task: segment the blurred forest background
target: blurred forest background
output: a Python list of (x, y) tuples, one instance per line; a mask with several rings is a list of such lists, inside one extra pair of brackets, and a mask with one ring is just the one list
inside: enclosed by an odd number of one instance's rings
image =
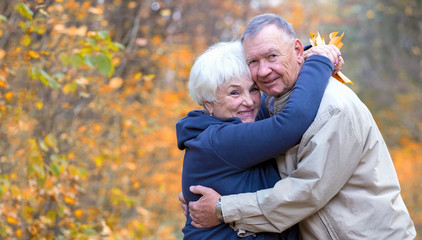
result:
[(186, 95), (186, 85), (190, 68), (195, 58), (212, 43), (238, 38), (249, 19), (258, 14), (270, 12), (279, 14), (291, 22), (305, 44), (309, 44), (309, 32), (320, 32), (326, 39), (332, 31), (344, 32), (342, 53), (345, 60), (343, 71), (356, 85), (349, 85), (370, 108), (389, 146), (401, 183), (403, 196), (420, 235), (422, 231), (422, 93), (422, 2), (418, 0), (296, 0), (239, 0), (229, 1), (207, 0), (92, 0), (0, 0), (0, 239), (180, 239), (184, 218), (177, 197), (181, 190), (180, 181), (183, 153), (176, 148), (175, 123), (190, 110), (200, 108)]

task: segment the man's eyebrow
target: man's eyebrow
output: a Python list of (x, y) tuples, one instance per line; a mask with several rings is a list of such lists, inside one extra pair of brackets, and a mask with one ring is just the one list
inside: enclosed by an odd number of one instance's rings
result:
[(274, 48), (269, 48), (271, 49), (267, 49), (269, 50), (265, 52), (265, 56), (266, 55), (276, 52), (278, 53), (279, 51), (278, 50)]
[[(262, 54), (262, 55), (266, 56), (267, 55), (274, 53), (274, 52), (279, 53), (279, 52), (280, 51), (275, 48), (269, 48), (267, 51)], [(256, 59), (256, 57), (247, 57), (246, 60), (246, 62), (248, 62), (252, 60)]]

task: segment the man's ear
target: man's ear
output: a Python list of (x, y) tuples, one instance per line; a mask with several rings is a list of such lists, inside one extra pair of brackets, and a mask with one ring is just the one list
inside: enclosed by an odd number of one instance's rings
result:
[(304, 53), (303, 46), (302, 42), (298, 39), (295, 39), (294, 42), (294, 51), (296, 52), (298, 63), (302, 64), (304, 61)]

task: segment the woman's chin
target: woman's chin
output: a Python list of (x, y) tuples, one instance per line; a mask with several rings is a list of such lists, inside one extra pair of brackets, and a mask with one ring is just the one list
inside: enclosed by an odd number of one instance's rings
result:
[(255, 122), (255, 118), (249, 117), (245, 118), (241, 118), (242, 122), (244, 123)]

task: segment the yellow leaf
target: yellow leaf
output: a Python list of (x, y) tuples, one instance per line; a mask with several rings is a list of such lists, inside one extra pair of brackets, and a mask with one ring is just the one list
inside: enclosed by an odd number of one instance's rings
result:
[(4, 57), (6, 54), (6, 52), (2, 49), (0, 49), (0, 59), (4, 58)]
[(138, 80), (142, 77), (143, 73), (141, 72), (139, 72), (135, 74), (134, 77), (135, 80)]
[(25, 46), (28, 46), (31, 42), (31, 38), (30, 36), (26, 34), (27, 35), (24, 35), (21, 39), (21, 44)]
[(6, 219), (9, 224), (13, 225), (17, 225), (19, 224), (19, 220), (18, 219), (11, 216), (7, 216), (6, 214)]
[(47, 134), (49, 135), (45, 136), (45, 142), (48, 147), (51, 147), (56, 148), (57, 146), (57, 141), (56, 137), (52, 134)]
[(29, 58), (30, 57), (34, 59), (39, 59), (40, 57), (40, 55), (36, 52), (32, 50), (28, 51)]
[(35, 105), (38, 110), (42, 110), (43, 108), (43, 102), (39, 101), (40, 102), (36, 102)]
[[(344, 35), (344, 31), (340, 36), (337, 36), (338, 32), (332, 32), (329, 34), (330, 40), (330, 41), (328, 45), (333, 45), (337, 47), (339, 50), (343, 45), (344, 44), (340, 41)], [(310, 42), (312, 46), (319, 46), (326, 45), (324, 39), (320, 35), (318, 31), (318, 35), (314, 34), (315, 33), (310, 33), (311, 39), (310, 37)], [(337, 73), (332, 75), (333, 77), (342, 83), (347, 83), (354, 84), (353, 82), (342, 73), (341, 72), (337, 72)]]
[(64, 86), (63, 87), (63, 93), (65, 93), (66, 94), (75, 92), (77, 88), (77, 83), (75, 82), (70, 82), (72, 83), (68, 83)]
[(74, 205), (77, 203), (77, 200), (69, 196), (63, 196), (64, 201), (69, 204)]

